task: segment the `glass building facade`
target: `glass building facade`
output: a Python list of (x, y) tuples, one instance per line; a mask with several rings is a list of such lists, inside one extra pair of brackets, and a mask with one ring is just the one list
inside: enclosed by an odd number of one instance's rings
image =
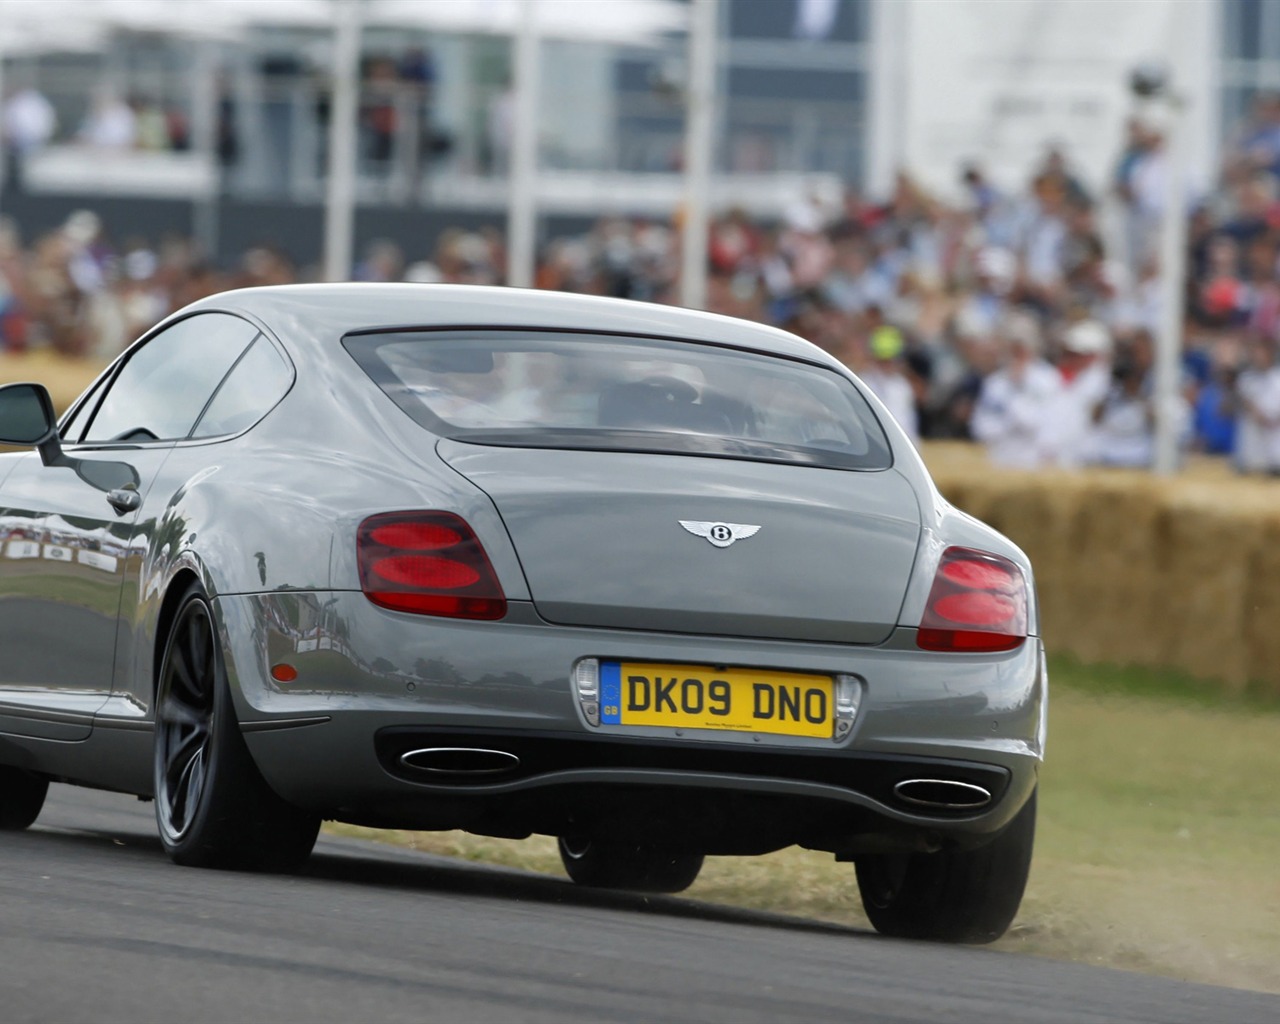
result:
[(1222, 124), (1228, 136), (1247, 116), (1256, 97), (1261, 93), (1280, 93), (1280, 0), (1220, 0), (1222, 8), (1221, 100)]
[[(137, 117), (140, 147), (190, 155), (201, 146), (200, 86), (192, 72), (204, 52), (216, 67), (213, 145), (224, 193), (260, 201), (313, 202), (323, 195), (332, 39), (325, 29), (276, 28), (257, 31), (241, 42), (197, 43), (152, 35), (118, 34), (103, 53), (9, 56), (4, 70), (7, 89), (32, 84), (48, 97), (58, 112), (56, 144), (73, 145), (105, 97), (128, 103)], [(877, 19), (894, 0), (724, 0), (720, 7), (719, 108), (715, 165), (718, 172), (737, 176), (822, 175), (859, 185), (867, 178), (868, 114), (874, 83), (872, 49)], [(511, 43), (506, 37), (367, 29), (364, 35), (359, 167), (361, 195), (365, 202), (501, 205), (510, 127)], [(675, 175), (682, 166), (685, 38), (677, 36), (636, 46), (545, 40), (539, 162), (547, 174)], [(1280, 0), (1215, 0), (1221, 13), (1220, 124), (1223, 138), (1231, 138), (1260, 92), (1280, 91)]]

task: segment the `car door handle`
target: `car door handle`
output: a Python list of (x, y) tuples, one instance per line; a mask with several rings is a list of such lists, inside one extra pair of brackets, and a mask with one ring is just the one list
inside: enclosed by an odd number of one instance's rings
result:
[(131, 488), (119, 488), (107, 492), (107, 501), (120, 516), (130, 512), (135, 511), (141, 506), (142, 498), (138, 491)]

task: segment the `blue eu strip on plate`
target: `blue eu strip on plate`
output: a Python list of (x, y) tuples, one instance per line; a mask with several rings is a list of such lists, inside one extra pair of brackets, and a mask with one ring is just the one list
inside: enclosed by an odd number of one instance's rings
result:
[(600, 720), (602, 724), (620, 724), (621, 696), (621, 675), (619, 662), (603, 661), (600, 665)]

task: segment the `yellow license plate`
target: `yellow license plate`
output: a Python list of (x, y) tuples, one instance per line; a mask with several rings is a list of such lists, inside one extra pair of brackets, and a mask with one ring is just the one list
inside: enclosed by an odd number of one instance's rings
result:
[(602, 724), (726, 730), (827, 738), (833, 735), (833, 680), (828, 676), (740, 668), (718, 669), (711, 666), (600, 661), (600, 719)]

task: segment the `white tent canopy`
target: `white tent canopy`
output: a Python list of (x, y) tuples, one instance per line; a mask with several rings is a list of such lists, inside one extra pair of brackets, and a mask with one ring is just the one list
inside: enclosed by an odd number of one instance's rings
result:
[[(54, 44), (60, 36), (72, 37), (115, 29), (190, 37), (232, 38), (255, 26), (288, 26), (319, 29), (335, 29), (346, 7), (356, 6), (364, 26), (415, 28), (455, 34), (515, 35), (519, 32), (522, 10), (531, 0), (37, 0), (0, 0), (0, 48), (7, 49), (4, 38), (29, 39), (35, 36)], [(640, 44), (651, 42), (662, 33), (684, 31), (687, 15), (685, 5), (669, 0), (606, 0), (589, 4), (581, 0), (532, 0), (535, 30), (540, 37)]]
[(105, 46), (106, 34), (100, 23), (74, 21), (62, 25), (46, 15), (38, 19), (31, 16), (42, 10), (41, 6), (34, 4), (21, 4), (14, 0), (0, 0), (0, 57), (27, 57), (56, 52), (93, 52)]
[(685, 31), (688, 17), (686, 6), (669, 0), (610, 0), (588, 4), (579, 0), (453, 0), (366, 0), (364, 18), (366, 25), (423, 28), (453, 33), (519, 35), (526, 6), (531, 8), (534, 31), (538, 37), (641, 44), (650, 42), (663, 33)]

